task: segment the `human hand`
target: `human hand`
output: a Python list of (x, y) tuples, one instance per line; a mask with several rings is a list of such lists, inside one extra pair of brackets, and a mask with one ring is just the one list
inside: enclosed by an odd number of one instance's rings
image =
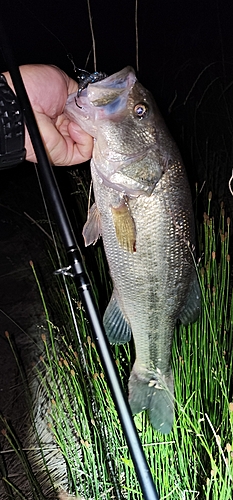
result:
[[(91, 156), (93, 144), (93, 139), (76, 124), (68, 119), (63, 112), (68, 95), (78, 90), (78, 84), (61, 70), (58, 67), (46, 65), (30, 65), (20, 66), (20, 70), (37, 122), (46, 150), (52, 164), (66, 166), (73, 165), (87, 161)], [(36, 158), (27, 129), (26, 129), (25, 136), (26, 160), (36, 162)], [(14, 87), (8, 72), (2, 74), (4, 74), (10, 86), (14, 91)]]

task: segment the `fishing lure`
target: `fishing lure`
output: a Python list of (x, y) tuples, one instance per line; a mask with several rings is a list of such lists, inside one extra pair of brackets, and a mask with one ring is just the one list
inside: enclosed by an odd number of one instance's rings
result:
[(77, 98), (79, 98), (81, 94), (82, 91), (91, 83), (95, 83), (104, 79), (108, 76), (106, 73), (102, 72), (98, 72), (96, 71), (93, 73), (88, 72), (87, 70), (78, 68), (74, 62), (72, 54), (67, 54), (68, 59), (69, 59), (73, 66), (73, 69), (76, 75), (76, 78), (78, 82), (79, 88), (77, 93), (77, 97), (75, 98), (75, 102), (78, 107), (80, 107), (77, 102)]
[(82, 91), (91, 83), (95, 83), (104, 79), (108, 76), (106, 73), (100, 72), (89, 73), (88, 71), (77, 68), (79, 72), (77, 75), (78, 85), (79, 83), (79, 88), (77, 93), (77, 97), (79, 97)]

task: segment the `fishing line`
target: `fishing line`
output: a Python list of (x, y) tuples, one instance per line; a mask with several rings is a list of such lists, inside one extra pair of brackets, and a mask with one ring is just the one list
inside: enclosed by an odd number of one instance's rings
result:
[(69, 54), (69, 50), (68, 52), (67, 48), (58, 36), (47, 27), (38, 17), (22, 0), (18, 0), (18, 1), (30, 14), (42, 27), (46, 30), (57, 40), (64, 50), (66, 53), (68, 57)]
[(93, 26), (92, 18), (91, 13), (90, 4), (90, 0), (87, 0), (88, 11), (90, 26), (91, 33), (92, 39), (93, 54), (94, 64), (94, 69), (95, 73), (97, 71), (96, 66), (96, 49), (94, 33)]
[(139, 45), (138, 28), (138, 0), (135, 0), (135, 29), (136, 47), (136, 70), (138, 74), (139, 72)]
[[(71, 63), (73, 68), (74, 73), (77, 74), (77, 69), (79, 69), (74, 62), (74, 58), (72, 54), (67, 48), (60, 38), (43, 23), (38, 17), (22, 0), (18, 0), (18, 1), (41, 26), (60, 44), (66, 54), (66, 55), (68, 59)], [(90, 50), (87, 56), (84, 68), (87, 66), (92, 50), (94, 51), (94, 61), (97, 61), (96, 60), (95, 51), (95, 41), (93, 42), (94, 33), (93, 32), (92, 41), (92, 45)], [(90, 19), (91, 33), (92, 35), (92, 21), (90, 17), (89, 20)], [(96, 62), (95, 63), (95, 67), (96, 66)]]

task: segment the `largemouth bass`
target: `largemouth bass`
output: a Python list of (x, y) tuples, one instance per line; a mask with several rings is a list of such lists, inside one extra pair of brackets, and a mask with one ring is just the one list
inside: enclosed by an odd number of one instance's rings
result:
[(94, 243), (102, 236), (114, 288), (110, 302), (104, 315), (104, 326), (110, 343), (127, 343), (133, 334), (136, 357), (129, 380), (129, 401), (133, 415), (147, 408), (152, 426), (163, 433), (170, 433), (174, 416), (173, 377), (170, 365), (171, 351), (174, 328), (178, 318), (184, 325), (197, 319), (200, 309), (200, 293), (191, 250), (194, 240), (194, 225), (190, 190), (181, 156), (166, 127), (152, 96), (138, 81), (132, 68), (128, 67), (97, 83), (89, 84), (79, 97), (69, 96), (65, 110), (69, 117), (95, 138), (91, 169), (95, 199), (95, 203), (91, 208), (83, 232), (86, 246)]

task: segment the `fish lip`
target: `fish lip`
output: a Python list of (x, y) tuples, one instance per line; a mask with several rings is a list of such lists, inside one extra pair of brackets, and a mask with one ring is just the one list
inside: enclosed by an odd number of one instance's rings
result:
[[(97, 128), (95, 124), (97, 120), (114, 118), (116, 115), (114, 107), (114, 100), (117, 104), (119, 114), (124, 109), (130, 91), (137, 80), (133, 67), (127, 66), (122, 70), (104, 79), (94, 83), (89, 84), (86, 89), (84, 89), (78, 98), (76, 94), (71, 94), (68, 98), (63, 113), (76, 123), (77, 123), (85, 130), (95, 138), (97, 133)], [(90, 122), (94, 122), (91, 128), (90, 126)], [(113, 102), (113, 108), (111, 106)]]

